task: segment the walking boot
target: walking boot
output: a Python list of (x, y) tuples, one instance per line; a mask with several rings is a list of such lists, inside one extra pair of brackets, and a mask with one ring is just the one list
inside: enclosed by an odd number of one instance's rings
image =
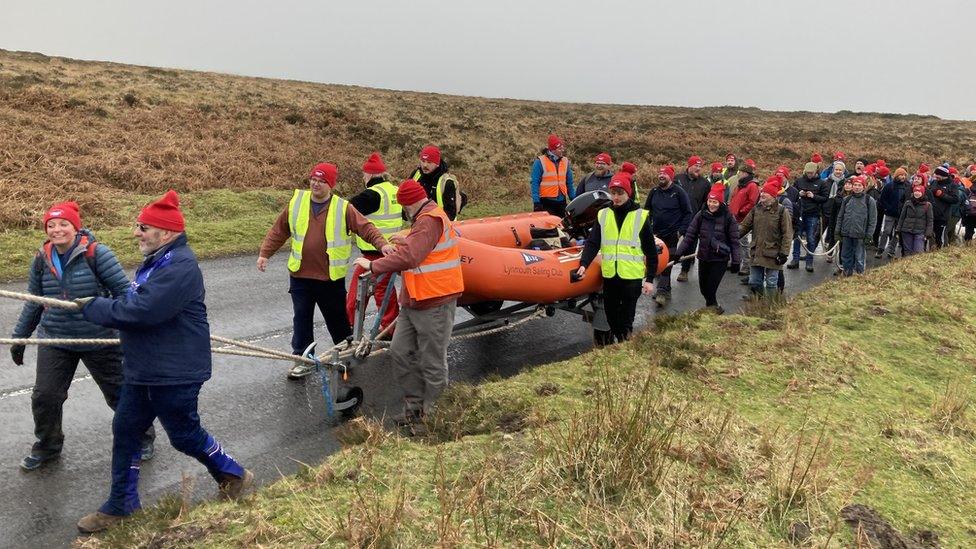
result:
[(295, 380), (301, 379), (317, 371), (315, 365), (302, 362), (303, 363), (296, 363), (290, 370), (287, 375), (288, 379)]
[(424, 421), (425, 415), (422, 409), (406, 409), (402, 415), (393, 419), (395, 423), (403, 435), (408, 436), (422, 436), (426, 435), (427, 431)]
[(60, 457), (60, 453), (47, 456), (37, 456), (33, 454), (28, 455), (21, 461), (20, 466), (22, 470), (30, 472), (39, 469), (49, 463), (58, 460)]
[(791, 270), (800, 268), (799, 267), (799, 261), (795, 261), (787, 264), (787, 269), (791, 269)]
[(77, 529), (83, 534), (91, 534), (103, 531), (123, 521), (127, 517), (107, 514), (100, 511), (96, 511), (85, 516), (80, 519), (77, 524)]
[(238, 500), (248, 490), (254, 485), (254, 474), (245, 468), (242, 478), (231, 475), (226, 475), (225, 478), (218, 483), (218, 500)]
[(687, 282), (688, 280), (688, 271), (683, 270), (677, 275), (676, 280), (678, 282)]

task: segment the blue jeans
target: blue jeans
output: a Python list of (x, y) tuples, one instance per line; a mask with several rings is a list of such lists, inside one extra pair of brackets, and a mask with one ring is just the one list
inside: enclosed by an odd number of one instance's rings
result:
[(230, 476), (242, 478), (244, 473), (243, 468), (225, 452), (217, 441), (202, 428), (197, 410), (198, 396), (202, 383), (174, 385), (136, 385), (123, 383), (113, 422), (112, 483), (109, 499), (100, 508), (101, 512), (118, 516), (126, 516), (139, 509), (138, 481), (141, 455), (141, 440), (148, 427), (158, 417), (174, 448), (196, 459), (206, 467), (215, 480), (219, 482)]
[(845, 274), (850, 276), (853, 272), (864, 273), (865, 269), (865, 244), (863, 238), (854, 238), (844, 236), (841, 242), (841, 264)]
[(750, 269), (749, 285), (753, 292), (757, 294), (774, 295), (777, 291), (777, 285), (780, 272), (778, 269), (772, 269), (753, 265)]
[(801, 255), (800, 236), (805, 234), (806, 238), (806, 247), (809, 252), (806, 256), (805, 262), (807, 266), (812, 266), (814, 257), (812, 254), (816, 251), (820, 238), (820, 221), (819, 216), (810, 215), (804, 217), (801, 221), (798, 233), (795, 237), (793, 243), (793, 254), (792, 263), (799, 263)]

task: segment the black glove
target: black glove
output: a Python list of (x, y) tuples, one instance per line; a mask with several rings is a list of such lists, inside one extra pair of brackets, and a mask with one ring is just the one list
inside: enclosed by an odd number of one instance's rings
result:
[(788, 258), (787, 254), (782, 253), (778, 253), (775, 258), (775, 261), (776, 265), (783, 265), (787, 262)]
[(15, 365), (20, 366), (24, 366), (24, 357), (26, 346), (24, 345), (14, 345), (10, 347), (10, 351), (11, 357)]
[(736, 263), (731, 263), (728, 268), (730, 273), (738, 273), (740, 269), (740, 264)]
[(544, 207), (541, 203), (535, 202), (537, 203), (533, 203), (533, 211), (544, 211)]

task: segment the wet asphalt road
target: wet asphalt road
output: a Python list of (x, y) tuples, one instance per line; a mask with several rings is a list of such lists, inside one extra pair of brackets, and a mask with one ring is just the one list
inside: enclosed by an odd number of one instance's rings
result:
[[(15, 367), (10, 360), (7, 346), (0, 349), (0, 491), (0, 547), (64, 547), (74, 541), (76, 519), (101, 505), (107, 493), (110, 473), (111, 413), (84, 368), (80, 367), (64, 407), (65, 448), (60, 460), (35, 473), (23, 473), (17, 465), (33, 443), (33, 424), (30, 412), (30, 394), (34, 373), (34, 349), (29, 347), (25, 367)], [(316, 464), (338, 449), (315, 377), (297, 383), (284, 378), (290, 363), (220, 355), (214, 355), (213, 377), (201, 391), (200, 408), (204, 426), (243, 464), (254, 471), (260, 483), (268, 483), (283, 475), (294, 474), (302, 463)], [(264, 274), (256, 272), (252, 257), (227, 258), (203, 263), (212, 333), (289, 352), (291, 308), (284, 265), (279, 253)], [(528, 366), (571, 358), (591, 348), (591, 329), (579, 316), (560, 311), (554, 317), (535, 320), (510, 330), (453, 344), (449, 353), (452, 380), (476, 381), (492, 374), (511, 375)], [(178, 491), (182, 474), (195, 476), (194, 498), (211, 497), (215, 487), (203, 468), (195, 461), (173, 450), (160, 428), (155, 460), (143, 466), (140, 485), (143, 504), (150, 504), (162, 494)], [(389, 360), (381, 354), (354, 375), (365, 391), (365, 412), (372, 415), (395, 415), (400, 409)], [(687, 311), (703, 306), (693, 267), (689, 283), (673, 283), (673, 301), (663, 312)], [(816, 272), (787, 271), (788, 294), (796, 293), (830, 277), (828, 266), (818, 259)], [(737, 276), (727, 275), (720, 288), (719, 301), (729, 311), (739, 310), (745, 289)], [(9, 335), (23, 303), (0, 298), (0, 332)], [(645, 296), (639, 303), (637, 324), (653, 314), (654, 303)], [(317, 322), (317, 340), (329, 341), (322, 322)], [(24, 291), (23, 282), (0, 286), (7, 290)]]

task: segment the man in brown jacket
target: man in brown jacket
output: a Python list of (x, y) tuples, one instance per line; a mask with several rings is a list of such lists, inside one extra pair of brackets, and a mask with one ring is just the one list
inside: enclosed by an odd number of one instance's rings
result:
[(749, 285), (753, 294), (746, 299), (756, 296), (776, 296), (778, 279), (787, 260), (793, 238), (792, 217), (776, 199), (782, 184), (780, 179), (775, 176), (767, 179), (761, 190), (758, 205), (750, 210), (740, 225), (740, 235), (744, 236), (752, 232), (751, 247), (752, 264), (750, 268)]
[(423, 432), (423, 418), (448, 383), (447, 350), (453, 328), (457, 300), (464, 290), (457, 235), (446, 213), (429, 198), (422, 187), (414, 180), (406, 180), (399, 186), (396, 200), (403, 208), (412, 224), (409, 234), (396, 242), (395, 250), (384, 257), (373, 261), (360, 257), (354, 263), (375, 275), (392, 272), (403, 272), (403, 281), (400, 297), (401, 308), (390, 349), (404, 397), (404, 414), (399, 423), (415, 435)]
[[(314, 340), (314, 313), (316, 304), (324, 317), (326, 325), (334, 343), (338, 343), (351, 336), (352, 330), (345, 310), (346, 296), (345, 278), (351, 259), (352, 242), (350, 234), (356, 234), (379, 250), (392, 251), (392, 248), (377, 228), (345, 200), (332, 192), (337, 180), (337, 168), (334, 164), (322, 163), (315, 166), (309, 176), (309, 190), (296, 190), (289, 204), (281, 213), (265, 237), (260, 249), (257, 265), (258, 271), (265, 272), (270, 257), (291, 237), (291, 251), (288, 261), (290, 276), (290, 292), (293, 304), (293, 334), (291, 343), (293, 354), (300, 355)], [(298, 379), (313, 372), (315, 367), (303, 363), (295, 365), (287, 376), (291, 379)]]

